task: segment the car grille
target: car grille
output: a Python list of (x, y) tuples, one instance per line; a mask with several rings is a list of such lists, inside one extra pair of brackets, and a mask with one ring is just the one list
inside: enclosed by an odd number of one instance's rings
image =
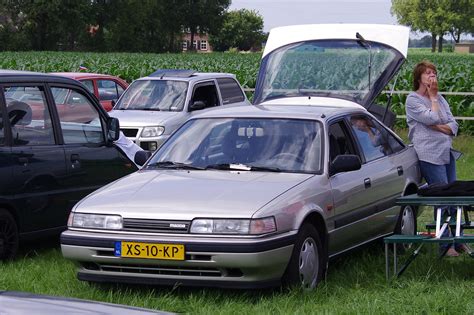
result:
[(243, 274), (241, 270), (236, 268), (227, 268), (221, 269), (206, 267), (192, 267), (188, 266), (184, 267), (176, 266), (143, 265), (124, 265), (116, 264), (112, 265), (108, 264), (83, 263), (82, 266), (84, 269), (98, 271), (124, 273), (135, 273), (143, 275), (161, 275), (184, 276), (218, 277), (241, 277)]
[(125, 218), (123, 221), (123, 229), (127, 231), (148, 232), (154, 232), (158, 233), (162, 232), (167, 233), (187, 233), (190, 225), (189, 221), (164, 220), (142, 219), (137, 219)]
[(136, 137), (138, 132), (138, 129), (121, 129), (121, 130), (127, 138), (128, 137)]

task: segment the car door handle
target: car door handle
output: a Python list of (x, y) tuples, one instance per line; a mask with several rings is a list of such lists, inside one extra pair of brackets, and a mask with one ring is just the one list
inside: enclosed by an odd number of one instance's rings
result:
[(78, 162), (79, 160), (79, 155), (77, 154), (71, 154), (70, 161), (74, 163), (74, 162)]
[(367, 188), (371, 187), (371, 182), (370, 178), (366, 178), (365, 180), (364, 178), (364, 184), (365, 188)]
[(402, 166), (399, 166), (398, 165), (397, 170), (399, 176), (403, 175), (404, 171)]
[(30, 160), (26, 157), (19, 157), (18, 159), (18, 163), (24, 166), (27, 166), (29, 161)]

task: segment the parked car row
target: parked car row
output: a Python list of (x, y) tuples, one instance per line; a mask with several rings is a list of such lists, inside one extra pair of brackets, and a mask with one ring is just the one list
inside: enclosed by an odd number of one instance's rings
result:
[[(42, 85), (34, 80), (19, 87), (13, 74), (8, 74), (3, 84), (2, 107), (4, 137), (2, 158), (10, 159), (15, 167), (2, 167), (1, 172), (20, 172), (42, 160), (57, 164), (59, 176), (39, 171), (34, 183), (17, 190), (2, 185), (0, 204), (0, 224), (7, 222), (8, 229), (0, 233), (0, 258), (12, 257), (19, 243), (15, 235), (25, 236), (32, 230), (44, 232), (53, 228), (36, 225), (27, 229), (29, 211), (41, 215), (44, 223), (57, 214), (56, 230), (64, 228), (65, 218), (74, 204), (61, 239), (62, 254), (78, 265), (78, 279), (87, 281), (252, 288), (288, 284), (312, 289), (322, 280), (330, 259), (347, 251), (395, 232), (406, 234), (415, 234), (417, 209), (395, 206), (396, 197), (416, 192), (421, 180), (416, 152), (383, 123), (391, 117), (372, 102), (406, 59), (409, 28), (397, 26), (337, 24), (282, 27), (271, 31), (262, 59), (252, 107), (234, 75), (196, 73), (192, 71), (161, 70), (130, 84), (109, 115), (80, 83), (49, 75), (28, 74), (43, 79)], [(143, 167), (131, 174), (134, 169), (112, 142), (118, 139), (118, 120), (123, 133), (147, 151), (138, 151), (135, 161)], [(42, 143), (37, 144), (22, 136), (24, 127), (34, 136), (52, 133), (47, 150), (56, 149), (56, 156), (63, 152), (64, 162), (48, 157)], [(121, 178), (77, 201), (93, 189), (74, 179), (85, 181), (85, 175), (95, 179), (96, 188), (117, 178)], [(20, 159), (12, 153), (26, 148), (43, 148), (43, 154)], [(29, 111), (19, 101), (31, 107), (37, 106), (43, 92), (44, 110)], [(84, 152), (99, 152), (103, 160), (83, 159)], [(117, 162), (112, 176), (104, 177), (103, 173), (112, 160)], [(87, 100), (90, 104), (87, 112), (77, 115), (71, 110), (83, 108)], [(23, 116), (9, 115), (14, 105)], [(97, 171), (92, 177), (85, 166), (96, 167)], [(8, 204), (18, 195), (18, 206)], [(74, 196), (62, 195), (63, 191), (77, 192)], [(48, 193), (36, 195), (37, 186)], [(64, 182), (70, 185), (69, 190), (59, 185)], [(32, 182), (18, 177), (20, 183)], [(33, 195), (43, 202), (30, 200)]]

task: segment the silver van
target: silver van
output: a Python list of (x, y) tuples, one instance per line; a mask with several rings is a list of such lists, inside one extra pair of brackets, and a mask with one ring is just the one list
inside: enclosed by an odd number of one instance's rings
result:
[(233, 74), (221, 73), (198, 73), (191, 70), (158, 70), (150, 75), (139, 79), (132, 83), (109, 114), (119, 119), (122, 132), (137, 144), (146, 150), (154, 151), (179, 127), (189, 118), (193, 116), (194, 112), (223, 105), (234, 104), (250, 105), (242, 88)]

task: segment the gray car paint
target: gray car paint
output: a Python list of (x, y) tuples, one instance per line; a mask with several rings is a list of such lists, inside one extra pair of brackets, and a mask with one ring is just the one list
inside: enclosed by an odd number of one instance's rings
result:
[[(287, 235), (295, 235), (303, 222), (310, 216), (316, 215), (324, 219), (328, 242), (328, 255), (331, 257), (378, 238), (393, 233), (400, 210), (393, 202), (396, 197), (402, 195), (407, 186), (419, 184), (419, 171), (416, 167), (417, 157), (412, 147), (408, 146), (398, 153), (364, 164), (361, 170), (328, 176), (328, 142), (327, 135), (324, 144), (323, 174), (266, 173), (262, 172), (210, 170), (142, 170), (118, 181), (94, 193), (79, 203), (73, 211), (79, 212), (117, 214), (123, 217), (190, 220), (197, 217), (258, 218), (275, 216), (278, 233), (260, 237), (179, 234), (109, 231), (82, 231), (73, 227), (63, 233), (64, 237), (100, 238), (113, 240), (130, 239), (153, 242), (168, 242), (180, 244), (184, 242), (206, 242), (232, 245), (241, 242), (259, 242)], [(179, 276), (175, 279), (224, 282), (235, 281), (242, 283), (282, 277), (292, 247), (285, 246), (278, 250), (255, 253), (192, 253), (211, 255), (211, 261), (159, 261), (160, 265), (167, 266), (209, 267), (228, 268), (238, 266), (245, 273), (239, 279)], [(354, 108), (313, 107), (292, 105), (291, 110), (283, 105), (267, 106), (229, 107), (213, 110), (197, 115), (196, 119), (210, 117), (261, 117), (306, 119), (310, 117), (323, 123), (326, 131), (328, 121), (343, 114), (366, 113), (364, 109)], [(61, 244), (63, 255), (68, 258), (80, 261), (90, 261), (113, 264), (119, 261), (123, 264), (135, 265), (141, 263), (152, 266), (156, 264), (153, 260), (127, 259), (98, 254), (94, 248)], [(107, 275), (107, 272), (80, 269), (82, 275)], [(367, 206), (379, 207), (378, 211), (370, 215), (363, 216)], [(405, 170), (403, 176), (390, 174), (400, 164)], [(359, 219), (351, 221), (346, 219), (343, 225), (337, 223), (344, 215), (354, 216)], [(366, 190), (363, 180), (369, 175), (374, 185)], [(380, 209), (380, 202), (391, 200), (393, 205), (385, 209)], [(158, 279), (170, 277), (154, 274), (147, 276)], [(112, 252), (113, 248), (101, 248), (101, 253)]]

